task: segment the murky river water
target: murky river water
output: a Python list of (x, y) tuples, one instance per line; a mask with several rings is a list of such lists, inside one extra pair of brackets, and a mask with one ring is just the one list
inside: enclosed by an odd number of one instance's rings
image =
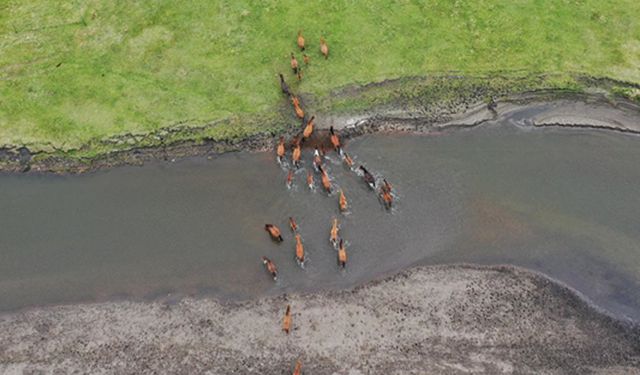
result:
[[(349, 143), (348, 152), (375, 173), (387, 177), (400, 196), (392, 213), (384, 210), (373, 192), (352, 172), (339, 163), (335, 154), (330, 154), (329, 173), (350, 201), (350, 213), (343, 215), (338, 212), (337, 196), (307, 190), (304, 168), (297, 172), (292, 190), (285, 188), (286, 172), (275, 163), (273, 154), (234, 153), (214, 158), (152, 163), (142, 167), (125, 167), (80, 176), (0, 175), (0, 309), (7, 310), (35, 305), (129, 297), (135, 298), (206, 293), (225, 298), (247, 298), (282, 292), (347, 287), (417, 264), (468, 262), (485, 264), (510, 263), (538, 270), (568, 284), (616, 315), (640, 319), (640, 137), (600, 131), (519, 128), (506, 121), (439, 136), (382, 135), (361, 137)], [(337, 267), (336, 253), (327, 242), (332, 217), (339, 217), (350, 260), (344, 272)], [(286, 221), (290, 215), (297, 219), (309, 258), (304, 270), (294, 262), (294, 243)], [(278, 283), (271, 282), (259, 259), (265, 255), (275, 260), (280, 272)], [(281, 244), (272, 243), (263, 228), (265, 222), (280, 225), (286, 241)]]

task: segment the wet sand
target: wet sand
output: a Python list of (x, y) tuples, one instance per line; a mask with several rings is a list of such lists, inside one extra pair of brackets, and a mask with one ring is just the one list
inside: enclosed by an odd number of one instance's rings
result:
[[(414, 268), (382, 281), (373, 282), (353, 290), (273, 297), (241, 303), (220, 303), (213, 299), (185, 299), (178, 302), (113, 302), (42, 308), (0, 316), (0, 372), (7, 374), (34, 373), (103, 373), (134, 374), (156, 373), (263, 374), (290, 374), (297, 358), (302, 360), (305, 374), (528, 373), (563, 374), (571, 373), (640, 374), (640, 329), (600, 314), (567, 289), (537, 274), (513, 267), (482, 267), (457, 265)], [(288, 336), (281, 331), (281, 319), (287, 304), (293, 307), (293, 330)]]

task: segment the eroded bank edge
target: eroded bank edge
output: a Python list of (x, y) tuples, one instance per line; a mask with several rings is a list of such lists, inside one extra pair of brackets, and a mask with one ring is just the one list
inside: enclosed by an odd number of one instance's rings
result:
[[(334, 126), (341, 129), (341, 136), (348, 137), (382, 131), (404, 131), (427, 132), (476, 126), (501, 115), (503, 104), (523, 105), (556, 100), (579, 100), (613, 106), (639, 107), (640, 97), (634, 96), (639, 87), (633, 84), (581, 75), (545, 74), (546, 75), (474, 77), (457, 76), (409, 77), (358, 86), (343, 87), (322, 97), (299, 93), (307, 113), (315, 113), (319, 130)], [(293, 136), (301, 130), (300, 121), (295, 118), (287, 101), (284, 97), (273, 112), (250, 117), (240, 117), (213, 122), (202, 126), (177, 125), (146, 134), (125, 134), (93, 141), (79, 149), (62, 150), (46, 146), (15, 145), (0, 148), (0, 172), (25, 172), (80, 173), (122, 165), (138, 165), (151, 160), (169, 160), (184, 157), (214, 155), (234, 151), (259, 151), (271, 148), (278, 136)], [(542, 126), (589, 127), (636, 133), (637, 129), (577, 124), (543, 124)]]

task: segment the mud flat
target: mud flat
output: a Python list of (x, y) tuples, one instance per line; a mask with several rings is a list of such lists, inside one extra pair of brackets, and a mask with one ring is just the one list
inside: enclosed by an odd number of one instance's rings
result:
[[(640, 328), (602, 315), (568, 289), (537, 274), (513, 267), (483, 267), (459, 265), (414, 268), (390, 278), (347, 291), (274, 297), (234, 304), (224, 304), (212, 299), (185, 299), (178, 302), (114, 302), (41, 308), (0, 316), (0, 373), (136, 373), (289, 374), (297, 358), (303, 361), (306, 374), (507, 373), (575, 373), (640, 374)], [(287, 303), (293, 307), (293, 330), (288, 336), (281, 331), (281, 319)]]
[(598, 94), (584, 95), (555, 93), (551, 99), (547, 93), (531, 93), (511, 96), (489, 106), (485, 103), (468, 103), (457, 112), (444, 114), (440, 113), (418, 114), (406, 111), (399, 111), (358, 116), (329, 116), (318, 121), (318, 129), (327, 129), (331, 126), (340, 130), (342, 135), (350, 137), (380, 132), (397, 132), (436, 133), (448, 130), (463, 129), (479, 126), (490, 121), (508, 118), (517, 125), (538, 127), (583, 128), (615, 131), (625, 133), (640, 134), (640, 105), (624, 99), (614, 100)]

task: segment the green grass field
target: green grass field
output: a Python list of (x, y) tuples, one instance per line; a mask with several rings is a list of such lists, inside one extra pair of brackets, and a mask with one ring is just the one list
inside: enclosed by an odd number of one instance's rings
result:
[[(297, 29), (303, 29), (312, 61), (301, 84), (293, 88), (322, 97), (332, 89), (350, 84), (362, 84), (390, 78), (451, 72), (473, 75), (574, 72), (640, 83), (640, 2), (636, 0), (561, 0), (457, 1), (451, 0), (411, 1), (259, 1), (222, 0), (191, 2), (161, 1), (99, 1), (5, 0), (0, 3), (0, 145), (26, 145), (36, 150), (54, 146), (65, 150), (78, 148), (96, 139), (126, 133), (142, 134), (179, 123), (200, 125), (224, 119), (270, 113), (282, 103), (276, 74), (281, 71), (291, 78), (288, 55), (295, 50)], [(332, 52), (329, 61), (322, 60), (319, 51), (319, 36), (325, 36)], [(223, 126), (244, 126), (238, 121)]]

